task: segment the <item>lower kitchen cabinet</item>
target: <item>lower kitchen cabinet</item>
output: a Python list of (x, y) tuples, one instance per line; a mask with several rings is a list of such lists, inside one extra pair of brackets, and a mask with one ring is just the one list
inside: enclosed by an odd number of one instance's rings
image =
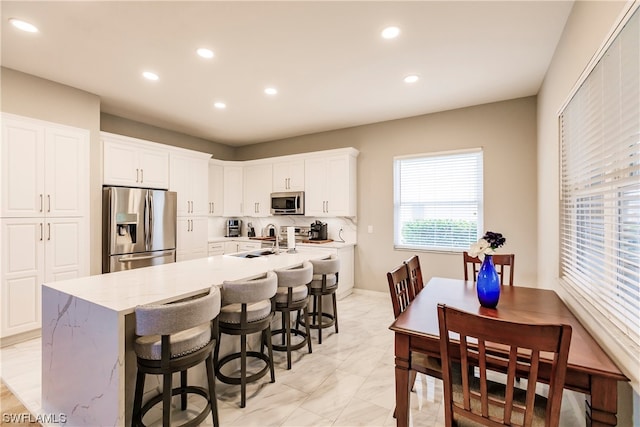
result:
[(354, 286), (354, 246), (348, 246), (341, 248), (336, 248), (336, 254), (340, 261), (339, 281), (339, 285), (337, 293), (339, 298), (344, 297), (352, 293)]
[(209, 242), (208, 245), (208, 256), (223, 255), (224, 253), (224, 242)]
[(85, 218), (6, 218), (0, 220), (0, 272), (2, 303), (2, 313), (0, 335), (4, 337), (39, 329), (41, 325), (41, 285), (44, 283), (81, 277), (89, 274), (89, 244)]
[(177, 217), (177, 226), (176, 261), (182, 261), (207, 257), (208, 255), (208, 221), (206, 217)]

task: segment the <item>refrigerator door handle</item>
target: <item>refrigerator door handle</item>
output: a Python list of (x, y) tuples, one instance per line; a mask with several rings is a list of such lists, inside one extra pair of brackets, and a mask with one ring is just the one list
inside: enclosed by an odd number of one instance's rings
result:
[(153, 206), (153, 198), (152, 191), (148, 193), (149, 206), (148, 221), (149, 219), (148, 238), (148, 243), (147, 250), (151, 249), (153, 245), (153, 238), (154, 222), (153, 215), (154, 217)]
[(145, 250), (148, 251), (149, 249), (149, 236), (150, 232), (149, 223), (149, 193), (146, 191), (144, 197), (143, 226)]
[(149, 255), (141, 256), (133, 257), (135, 256), (124, 257), (118, 258), (118, 262), (122, 263), (139, 261), (141, 260), (145, 260), (164, 257), (173, 254), (173, 251), (166, 251), (168, 252), (163, 252), (160, 254)]

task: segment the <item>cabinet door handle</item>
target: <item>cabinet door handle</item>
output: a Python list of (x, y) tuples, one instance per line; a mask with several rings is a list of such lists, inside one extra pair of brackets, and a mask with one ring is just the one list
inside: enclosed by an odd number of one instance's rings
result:
[(51, 198), (50, 194), (47, 195), (48, 203), (48, 207), (47, 212), (51, 212)]
[(136, 182), (139, 182), (139, 168), (136, 168)]
[(43, 241), (43, 223), (40, 223), (40, 241)]
[(40, 212), (43, 212), (43, 194), (40, 194)]
[(144, 181), (144, 173), (143, 169), (140, 169), (141, 178), (140, 181), (142, 184)]
[(329, 201), (326, 201), (326, 213), (329, 213)]
[(48, 235), (47, 240), (50, 241), (51, 239), (51, 225), (50, 223), (46, 224), (48, 225)]

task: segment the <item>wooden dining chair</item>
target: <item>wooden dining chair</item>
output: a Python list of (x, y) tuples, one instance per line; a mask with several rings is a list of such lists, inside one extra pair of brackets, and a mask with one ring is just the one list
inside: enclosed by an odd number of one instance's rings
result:
[[(403, 263), (387, 274), (388, 283), (394, 312), (394, 317), (397, 318), (409, 305), (415, 296), (407, 265)], [(410, 385), (414, 383), (416, 376), (416, 371), (439, 379), (441, 376), (440, 359), (416, 352), (411, 353), (411, 360)]]
[[(515, 254), (493, 254), (493, 262), (496, 268), (496, 270), (500, 278), (501, 285), (504, 285), (505, 270), (508, 266), (508, 284), (513, 286)], [(464, 276), (464, 281), (469, 280), (469, 267), (471, 267), (473, 281), (475, 283), (479, 269), (482, 263), (482, 262), (479, 258), (471, 256), (466, 250), (463, 254)]]
[[(438, 304), (438, 313), (441, 355), (443, 375), (445, 414), (446, 427), (465, 425), (464, 420), (468, 420), (475, 425), (487, 425), (539, 426), (558, 427), (572, 330), (570, 325), (556, 324), (529, 324), (512, 322), (465, 312), (442, 304)], [(535, 394), (540, 368), (541, 352), (552, 353), (551, 373), (547, 397)], [(479, 376), (460, 376), (458, 372), (467, 372), (470, 365), (479, 368)], [(515, 387), (516, 375), (528, 380), (526, 390)], [(461, 360), (461, 370), (452, 369), (452, 360)], [(501, 382), (506, 372), (506, 382)]]
[(415, 296), (423, 289), (424, 285), (420, 264), (419, 258), (416, 254), (407, 260), (403, 262), (407, 267), (408, 271), (414, 294)]

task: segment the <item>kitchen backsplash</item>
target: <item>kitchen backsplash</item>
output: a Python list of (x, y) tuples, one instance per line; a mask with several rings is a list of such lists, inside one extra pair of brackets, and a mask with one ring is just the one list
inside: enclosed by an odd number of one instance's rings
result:
[[(247, 237), (247, 224), (251, 222), (255, 230), (257, 236), (261, 236), (266, 233), (265, 228), (268, 224), (273, 224), (277, 227), (286, 226), (309, 226), (317, 220), (327, 223), (328, 229), (328, 238), (336, 241), (340, 241), (340, 230), (342, 229), (341, 237), (348, 243), (356, 243), (357, 237), (357, 224), (348, 218), (337, 217), (327, 218), (321, 218), (302, 216), (275, 216), (271, 217), (254, 218), (252, 217), (238, 217), (242, 222), (242, 229), (241, 236)], [(217, 238), (225, 236), (226, 221), (230, 218), (222, 217), (209, 217), (208, 224), (209, 238)]]

